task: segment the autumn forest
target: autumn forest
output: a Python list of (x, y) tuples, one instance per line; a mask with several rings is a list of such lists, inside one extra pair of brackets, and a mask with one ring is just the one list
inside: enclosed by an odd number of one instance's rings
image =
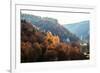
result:
[[(67, 42), (62, 40), (63, 36), (62, 38), (63, 33), (60, 37), (60, 34), (59, 36), (60, 32), (59, 33), (58, 35), (53, 33), (49, 31), (45, 31), (40, 29), (40, 28), (36, 26), (31, 22), (28, 21), (24, 19), (21, 19), (21, 63), (36, 62), (41, 62), (56, 61), (67, 61), (72, 60), (70, 61), (75, 60), (86, 60), (90, 58), (82, 52), (81, 51), (82, 46), (80, 45), (80, 41), (75, 35), (71, 34), (72, 35), (78, 40), (77, 42), (69, 40), (67, 40)], [(89, 48), (89, 44), (88, 46), (84, 46), (87, 47)], [(53, 26), (52, 30), (54, 28)], [(57, 26), (58, 28), (58, 25)]]

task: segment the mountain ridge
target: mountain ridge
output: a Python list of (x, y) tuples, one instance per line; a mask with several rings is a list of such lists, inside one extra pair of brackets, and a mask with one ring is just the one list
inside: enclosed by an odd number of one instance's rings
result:
[(69, 38), (71, 42), (75, 42), (79, 41), (79, 40), (78, 36), (77, 38), (76, 35), (72, 34), (69, 30), (65, 28), (61, 25), (59, 24), (57, 20), (52, 18), (46, 17), (42, 17), (28, 14), (21, 14), (21, 19), (28, 21), (29, 21), (34, 25), (38, 27), (40, 27), (38, 28), (42, 31), (48, 32), (48, 31), (52, 32), (53, 35), (57, 35), (62, 39), (60, 40), (66, 42), (66, 38), (67, 40)]

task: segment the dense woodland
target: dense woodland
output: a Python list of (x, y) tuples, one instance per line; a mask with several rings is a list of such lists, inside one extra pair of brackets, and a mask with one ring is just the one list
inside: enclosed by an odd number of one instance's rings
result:
[(22, 63), (31, 62), (38, 62), (53, 61), (57, 61), (72, 60), (81, 60), (88, 59), (84, 54), (80, 52), (80, 47), (81, 47), (79, 43), (78, 42), (68, 43), (62, 42), (59, 36), (58, 35), (54, 35), (50, 32), (45, 32), (41, 31), (35, 26), (31, 23), (24, 20), (21, 20), (21, 61)]

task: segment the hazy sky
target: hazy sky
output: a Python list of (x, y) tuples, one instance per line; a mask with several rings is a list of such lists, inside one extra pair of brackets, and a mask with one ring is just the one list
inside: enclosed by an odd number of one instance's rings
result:
[(67, 24), (74, 23), (82, 21), (89, 20), (89, 16), (91, 16), (89, 14), (75, 13), (68, 13), (54, 12), (50, 12), (36, 11), (24, 11), (26, 10), (20, 12), (28, 14), (30, 14), (43, 17), (48, 17), (52, 18), (57, 19), (60, 24), (62, 25)]

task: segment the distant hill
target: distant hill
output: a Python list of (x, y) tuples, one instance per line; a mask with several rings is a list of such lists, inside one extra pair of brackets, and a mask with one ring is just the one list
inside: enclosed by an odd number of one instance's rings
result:
[(89, 41), (89, 38), (90, 34), (89, 36), (90, 30), (89, 25), (90, 25), (88, 20), (86, 21), (79, 22), (77, 23), (70, 24), (66, 24), (63, 26), (67, 28), (65, 29), (67, 29), (71, 32), (77, 36), (82, 40), (86, 40)]
[(21, 19), (24, 20), (25, 20), (32, 23), (34, 25), (39, 28), (39, 30), (43, 31), (44, 32), (48, 32), (48, 31), (52, 32), (53, 35), (58, 35), (60, 37), (61, 41), (66, 42), (67, 42), (67, 38), (68, 39), (72, 42), (76, 42), (80, 40), (78, 39), (80, 38), (76, 37), (77, 36), (73, 34), (63, 26), (58, 23), (58, 20), (52, 18), (46, 17), (42, 17), (28, 14), (21, 14)]

